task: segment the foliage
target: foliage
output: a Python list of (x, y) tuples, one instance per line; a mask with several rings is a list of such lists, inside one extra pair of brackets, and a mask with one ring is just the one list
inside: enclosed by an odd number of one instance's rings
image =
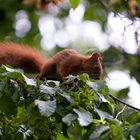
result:
[[(22, 72), (3, 66), (0, 69), (0, 139), (5, 140), (13, 139), (16, 140), (28, 139), (69, 140), (88, 140), (86, 139), (94, 140), (99, 139), (104, 140), (115, 139), (113, 140), (134, 139), (140, 139), (140, 113), (137, 112), (129, 108), (125, 108), (119, 104), (117, 104), (109, 95), (109, 90), (104, 81), (91, 81), (88, 76), (84, 74), (76, 77), (69, 77), (69, 81), (72, 78), (75, 82), (69, 85), (67, 82), (62, 83), (58, 83), (54, 81), (48, 81), (45, 83), (28, 78)], [(38, 26), (38, 21), (43, 11), (39, 11), (40, 9), (36, 9), (39, 5), (44, 7), (43, 3), (38, 3), (45, 0), (25, 0), (27, 1), (31, 1), (32, 5), (24, 5), (22, 0), (0, 0), (0, 22), (1, 30), (0, 41), (15, 41), (39, 47), (40, 46), (41, 36)], [(136, 0), (69, 0), (69, 4), (64, 7), (61, 5), (58, 13), (47, 13), (47, 15), (58, 18), (62, 20), (68, 16), (70, 8), (70, 4), (75, 10), (82, 1), (85, 5), (85, 12), (82, 20), (96, 21), (100, 23), (104, 32), (106, 31), (106, 25), (109, 12), (113, 12), (115, 16), (123, 13), (125, 19), (126, 18), (131, 19), (133, 24), (140, 16), (140, 11), (139, 7), (140, 1)], [(103, 63), (107, 72), (116, 69), (126, 69), (130, 72), (130, 76), (133, 77), (140, 83), (140, 63), (139, 54), (128, 54), (123, 50), (117, 49), (113, 46), (109, 46), (111, 47), (102, 54), (104, 58)], [(18, 37), (15, 32), (16, 13), (20, 10), (26, 11), (28, 18), (31, 24), (31, 29), (22, 37)], [(118, 92), (117, 96), (120, 98), (126, 98), (130, 88), (125, 88)], [(138, 36), (137, 28), (134, 36), (137, 44), (139, 45)]]
[(24, 74), (18, 71), (5, 66), (1, 66), (0, 69), (0, 139), (4, 140), (11, 139), (19, 140), (26, 139), (44, 139), (71, 140), (81, 140), (88, 139), (92, 140), (99, 139), (114, 139), (118, 140), (136, 138), (134, 139), (139, 139), (140, 125), (139, 123), (140, 119), (140, 114), (133, 110), (126, 108), (122, 111), (122, 106), (120, 106), (113, 101), (109, 96), (109, 90), (104, 81), (91, 81), (87, 75), (83, 74), (76, 77), (73, 76), (73, 83), (71, 84), (67, 83), (67, 81), (62, 83), (57, 83), (54, 81), (47, 81), (44, 85), (42, 82), (27, 78)]

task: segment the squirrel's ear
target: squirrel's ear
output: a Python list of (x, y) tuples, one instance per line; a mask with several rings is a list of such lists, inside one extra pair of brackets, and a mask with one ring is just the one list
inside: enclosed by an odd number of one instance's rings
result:
[(98, 53), (93, 53), (90, 58), (90, 61), (94, 62), (94, 61), (98, 60), (99, 56), (100, 57), (102, 56)]
[(91, 57), (92, 58), (97, 58), (102, 56), (98, 53), (93, 53)]

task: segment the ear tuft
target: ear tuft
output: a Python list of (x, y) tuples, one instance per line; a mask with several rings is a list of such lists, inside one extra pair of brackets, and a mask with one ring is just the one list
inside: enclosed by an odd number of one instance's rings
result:
[(99, 53), (93, 53), (90, 58), (91, 63), (92, 62), (96, 62), (100, 57), (101, 59), (101, 54)]
[(94, 58), (96, 58), (101, 57), (100, 53), (93, 53), (91, 57)]
[(96, 60), (101, 57), (100, 53), (93, 53), (91, 57), (92, 60)]

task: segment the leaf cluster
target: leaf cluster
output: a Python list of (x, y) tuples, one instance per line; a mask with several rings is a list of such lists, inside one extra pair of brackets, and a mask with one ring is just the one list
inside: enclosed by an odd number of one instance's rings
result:
[(11, 139), (19, 140), (20, 139), (29, 139), (68, 140), (83, 140), (87, 139), (91, 140), (100, 139), (106, 140), (110, 139), (114, 139), (118, 140), (135, 138), (136, 139), (140, 138), (139, 131), (140, 133), (140, 114), (133, 110), (127, 108), (122, 111), (122, 106), (114, 102), (109, 96), (109, 90), (104, 81), (91, 81), (87, 75), (83, 74), (76, 77), (72, 76), (69, 77), (68, 81), (61, 83), (54, 81), (48, 81), (45, 83), (31, 79), (27, 77), (22, 73), (6, 66), (1, 66), (0, 69), (0, 139), (4, 140)]

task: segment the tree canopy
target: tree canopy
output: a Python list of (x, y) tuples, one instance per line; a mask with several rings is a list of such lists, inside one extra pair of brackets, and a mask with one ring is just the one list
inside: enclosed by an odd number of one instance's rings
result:
[[(12, 41), (26, 44), (32, 47), (35, 47), (41, 51), (47, 56), (51, 56), (56, 52), (64, 48), (72, 48), (76, 49), (82, 53), (87, 54), (98, 50), (102, 52), (104, 70), (105, 72), (103, 80), (91, 80), (88, 75), (82, 74), (75, 76), (69, 76), (67, 79), (75, 81), (73, 86), (67, 85), (67, 81), (61, 83), (54, 81), (49, 81), (43, 82), (27, 77), (27, 75), (8, 66), (1, 65), (0, 70), (0, 139), (4, 140), (11, 139), (17, 140), (22, 139), (75, 140), (93, 140), (100, 139), (105, 140), (112, 139), (116, 140), (131, 139), (140, 139), (140, 116), (139, 109), (129, 105), (129, 100), (130, 85), (117, 91), (109, 88), (106, 81), (110, 78), (108, 74), (115, 70), (126, 72), (130, 79), (135, 79), (138, 84), (140, 83), (140, 58), (139, 49), (140, 43), (139, 32), (140, 5), (140, 1), (136, 0), (68, 0), (70, 1), (57, 0), (0, 0), (0, 34), (0, 41)], [(116, 37), (112, 31), (116, 29), (118, 31)], [(131, 42), (135, 50), (136, 51), (131, 52)], [(127, 40), (126, 33), (129, 38)]]

